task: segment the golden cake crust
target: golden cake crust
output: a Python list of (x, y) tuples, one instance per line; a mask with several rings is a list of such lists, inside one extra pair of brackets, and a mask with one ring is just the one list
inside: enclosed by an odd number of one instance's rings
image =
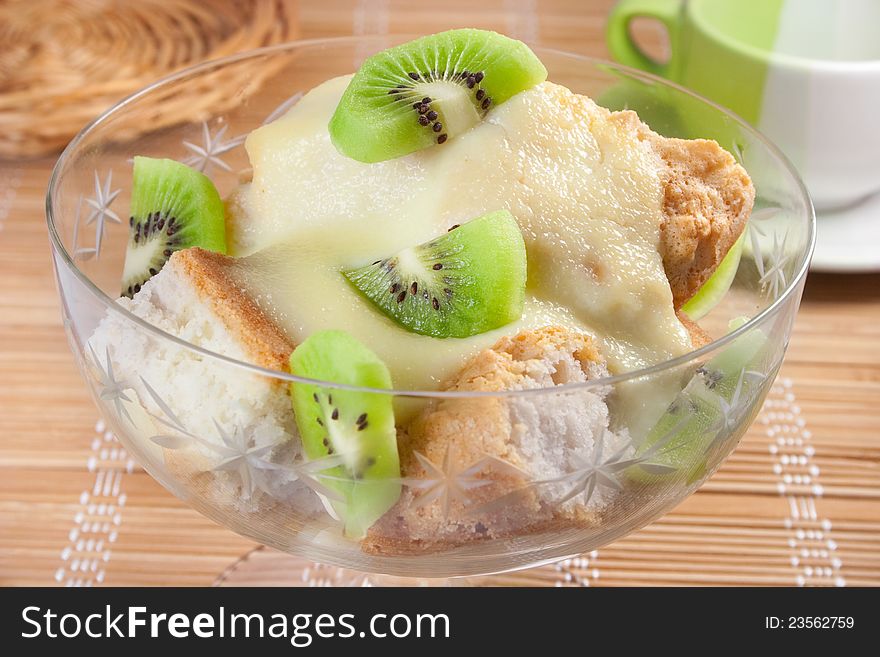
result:
[(265, 368), (285, 372), (289, 371), (289, 357), (295, 346), (274, 322), (260, 308), (250, 295), (238, 286), (229, 273), (230, 257), (194, 247), (173, 253), (167, 264), (193, 285), (200, 299), (209, 304), (218, 318), (251, 358), (253, 363)]
[(755, 191), (750, 179), (745, 171), (730, 154), (713, 141), (697, 140), (663, 139), (651, 133), (649, 139), (668, 166), (667, 181), (664, 190), (664, 220), (661, 226), (661, 254), (673, 294), (674, 306), (678, 309), (693, 296), (712, 274), (743, 231), (754, 203)]
[(745, 169), (737, 163), (733, 156), (712, 140), (686, 140), (661, 137), (640, 122), (639, 136), (649, 142), (665, 163), (663, 215), (660, 248), (665, 270), (673, 295), (674, 308), (680, 309), (709, 278), (744, 230), (754, 204), (755, 189)]

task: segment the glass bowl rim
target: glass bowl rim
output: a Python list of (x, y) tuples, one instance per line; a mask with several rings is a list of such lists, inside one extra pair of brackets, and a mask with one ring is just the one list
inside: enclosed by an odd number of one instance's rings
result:
[(64, 148), (53, 168), (47, 187), (45, 207), (49, 237), (53, 252), (58, 253), (64, 264), (101, 305), (161, 340), (167, 340), (200, 355), (255, 374), (293, 383), (316, 384), (325, 388), (407, 397), (447, 398), (503, 397), (549, 393), (564, 394), (617, 384), (650, 376), (674, 368), (701, 357), (733, 341), (779, 311), (800, 286), (808, 271), (816, 239), (816, 219), (813, 204), (805, 184), (787, 156), (764, 135), (733, 112), (683, 86), (658, 76), (610, 61), (553, 48), (534, 46), (535, 51), (578, 61), (593, 68), (615, 71), (644, 82), (668, 87), (693, 98), (726, 116), (763, 145), (793, 179), (807, 211), (807, 247), (801, 252), (796, 272), (783, 291), (772, 303), (737, 328), (699, 348), (644, 368), (581, 382), (522, 390), (484, 391), (446, 391), (386, 389), (350, 385), (301, 377), (233, 358), (196, 345), (171, 334), (137, 316), (121, 306), (100, 288), (77, 266), (58, 233), (53, 198), (59, 183), (62, 170), (84, 140), (104, 122), (141, 98), (162, 87), (182, 79), (246, 60), (304, 47), (352, 44), (368, 41), (393, 41), (415, 38), (420, 35), (390, 34), (385, 35), (331, 37), (300, 40), (249, 50), (197, 64), (163, 77), (123, 98), (83, 127)]

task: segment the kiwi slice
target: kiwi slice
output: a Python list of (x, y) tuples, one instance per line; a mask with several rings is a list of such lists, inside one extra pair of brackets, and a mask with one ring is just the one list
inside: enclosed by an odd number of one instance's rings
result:
[[(749, 370), (757, 365), (767, 343), (767, 335), (756, 329), (737, 338), (722, 351), (703, 365), (673, 401), (668, 410), (649, 431), (636, 456), (642, 456), (655, 451), (648, 466), (631, 468), (627, 475), (634, 481), (645, 482), (657, 473), (666, 474), (687, 468), (687, 481), (691, 483), (697, 480), (705, 473), (706, 459), (699, 456), (708, 450), (716, 437), (715, 426), (720, 421), (723, 410), (720, 403), (735, 403), (737, 395), (743, 393), (742, 387), (754, 385), (747, 380)], [(746, 320), (742, 319), (731, 323), (731, 331)]]
[[(400, 493), (400, 473), (392, 395), (323, 387), (317, 384), (291, 383), (289, 391), (306, 458), (315, 460), (337, 455), (341, 463), (320, 472), (320, 482), (341, 494), (339, 499), (330, 501), (334, 510), (344, 522), (346, 535), (357, 539), (398, 500)], [(391, 390), (391, 378), (387, 367), (371, 350), (344, 331), (326, 330), (312, 334), (292, 352), (290, 359), (290, 371), (298, 376), (341, 384)]]
[(130, 297), (137, 293), (148, 279), (160, 271), (173, 252), (195, 246), (221, 253), (226, 253), (225, 223), (223, 203), (213, 183), (203, 174), (177, 161), (136, 156), (134, 160), (129, 239), (122, 278), (122, 294)]
[(697, 321), (709, 313), (711, 309), (717, 305), (728, 291), (736, 275), (741, 257), (744, 238), (744, 232), (733, 245), (711, 276), (699, 289), (695, 295), (682, 306), (681, 310), (693, 321)]
[(523, 43), (490, 31), (471, 29), (456, 29), (428, 36), (391, 48), (368, 58), (351, 80), (329, 124), (330, 136), (337, 149), (346, 156), (367, 163), (392, 159), (433, 145), (445, 143), (479, 123), (491, 109), (518, 93), (546, 80), (547, 71), (535, 54)]
[(439, 338), (472, 336), (507, 324), (520, 318), (523, 309), (527, 271), (525, 245), (516, 220), (507, 210), (490, 213), (460, 226), (454, 226), (445, 235), (360, 268), (343, 272), (352, 285), (389, 317), (412, 332)]

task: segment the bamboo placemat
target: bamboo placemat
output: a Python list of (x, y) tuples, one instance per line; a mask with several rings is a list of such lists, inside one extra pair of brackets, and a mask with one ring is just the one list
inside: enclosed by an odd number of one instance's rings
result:
[[(723, 584), (788, 585), (880, 585), (880, 275), (847, 276), (813, 275), (809, 280), (788, 357), (767, 406), (729, 461), (701, 490), (660, 521), (613, 545), (558, 565), (469, 583), (544, 585)], [(189, 510), (141, 471), (104, 429), (76, 371), (63, 334), (45, 232), (43, 197), (52, 161), (38, 160), (0, 166), (0, 585), (60, 585), (364, 584), (363, 576), (317, 566), (255, 545)], [(481, 3), (479, 8), (464, 0), (448, 0), (441, 5), (381, 0), (301, 1), (300, 22), (303, 37), (391, 32), (430, 32), (465, 24), (492, 28), (548, 46), (605, 56), (601, 28), (610, 3), (569, 0), (500, 0)]]

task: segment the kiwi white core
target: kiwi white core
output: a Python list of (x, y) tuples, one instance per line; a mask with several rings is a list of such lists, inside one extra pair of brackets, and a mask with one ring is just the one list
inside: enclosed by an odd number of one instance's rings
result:
[(396, 257), (398, 261), (399, 269), (404, 272), (414, 275), (423, 279), (432, 277), (431, 275), (418, 255), (415, 249), (411, 248), (407, 248), (398, 253)]
[(462, 134), (481, 121), (481, 116), (473, 102), (472, 95), (467, 88), (458, 83), (443, 81), (435, 81), (415, 85), (416, 94), (432, 98), (432, 106), (438, 109), (444, 132), (451, 137)]
[[(167, 248), (165, 240), (154, 237), (136, 244), (130, 244), (126, 255), (122, 278), (122, 282), (141, 280), (145, 272), (149, 271), (151, 267), (158, 269), (167, 258), (163, 254), (163, 250)], [(127, 282), (122, 286), (127, 288)]]
[[(327, 420), (324, 424), (329, 440), (335, 451), (344, 461), (345, 466), (350, 470), (354, 470), (361, 465), (360, 461), (362, 456), (361, 445), (355, 436), (353, 436), (350, 428), (345, 428), (340, 426), (340, 422), (331, 420)], [(328, 406), (325, 401), (324, 405), (325, 417), (330, 418), (331, 414)]]

